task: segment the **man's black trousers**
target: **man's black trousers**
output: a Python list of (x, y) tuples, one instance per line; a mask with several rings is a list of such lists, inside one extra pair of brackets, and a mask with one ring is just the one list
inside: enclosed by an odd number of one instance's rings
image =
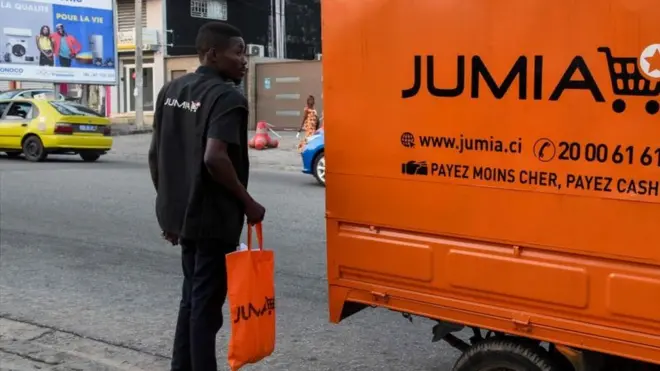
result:
[(222, 308), (226, 298), (227, 290), (227, 279), (225, 255), (236, 250), (236, 245), (210, 239), (200, 240), (182, 240), (182, 263), (184, 278), (182, 293), (173, 349), (172, 371), (217, 371), (216, 350), (216, 336), (223, 323)]

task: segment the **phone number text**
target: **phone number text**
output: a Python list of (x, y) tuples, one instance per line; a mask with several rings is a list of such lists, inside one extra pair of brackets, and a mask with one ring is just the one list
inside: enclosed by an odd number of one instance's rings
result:
[(639, 147), (619, 145), (612, 147), (604, 144), (569, 142), (563, 141), (558, 144), (558, 160), (567, 161), (581, 161), (603, 163), (609, 163), (629, 165), (641, 165), (647, 167), (660, 167), (660, 147)]

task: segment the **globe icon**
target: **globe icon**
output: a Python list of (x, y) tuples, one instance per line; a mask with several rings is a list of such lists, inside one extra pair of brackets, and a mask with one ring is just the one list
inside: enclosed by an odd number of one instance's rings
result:
[(415, 144), (415, 139), (413, 134), (409, 132), (404, 132), (401, 136), (400, 140), (402, 145), (407, 148), (414, 148)]

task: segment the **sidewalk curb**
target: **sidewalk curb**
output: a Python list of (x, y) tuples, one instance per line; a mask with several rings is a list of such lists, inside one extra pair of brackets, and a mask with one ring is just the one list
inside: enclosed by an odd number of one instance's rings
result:
[(127, 136), (131, 135), (148, 134), (152, 133), (152, 129), (141, 129), (143, 130), (125, 131), (117, 131), (111, 132), (111, 136)]
[[(298, 173), (302, 174), (302, 161), (294, 163), (293, 161), (289, 162), (279, 162), (281, 163), (260, 160), (259, 158), (251, 154), (249, 155), (250, 165), (251, 169), (265, 169), (281, 171)], [(120, 156), (124, 158), (137, 158), (146, 160), (147, 154), (136, 154), (124, 155), (110, 151), (107, 155), (114, 156)], [(114, 158), (109, 158), (110, 161), (117, 159), (116, 157)]]
[(152, 127), (145, 127), (142, 129), (137, 129), (134, 125), (116, 124), (111, 124), (111, 136), (122, 136), (131, 135), (148, 134), (153, 131)]
[[(297, 172), (301, 172), (302, 168), (302, 159), (296, 148), (296, 143), (294, 137), (290, 135), (284, 135), (278, 148), (263, 150), (258, 150), (250, 148), (248, 152), (251, 166), (256, 169), (270, 169), (278, 171)], [(112, 134), (115, 139), (113, 143), (113, 147), (108, 154), (108, 160), (136, 159), (140, 162), (146, 162), (151, 139), (150, 126), (138, 131), (133, 127), (120, 126), (115, 127)], [(247, 135), (251, 136), (255, 134), (251, 132)]]
[[(111, 136), (116, 136), (135, 135), (152, 133), (153, 131), (152, 127), (149, 126), (139, 130), (134, 127), (128, 126), (124, 124), (114, 124), (110, 124), (112, 129)], [(281, 131), (286, 135), (290, 135), (292, 133), (297, 133), (296, 130), (285, 129)], [(250, 136), (254, 135), (254, 130), (249, 131)]]
[[(302, 161), (299, 154), (298, 155), (292, 151), (289, 153), (291, 157), (285, 159), (285, 161), (274, 161), (266, 157), (269, 155), (262, 153), (269, 151), (277, 151), (290, 152), (282, 149), (273, 149), (265, 151), (258, 151), (253, 149), (249, 149), (248, 154), (251, 168), (258, 169), (270, 169), (291, 172), (302, 173)], [(119, 159), (139, 159), (142, 161), (146, 162), (148, 155), (147, 153), (121, 153), (115, 147), (107, 153), (107, 159), (111, 161)], [(130, 134), (120, 134), (116, 136), (127, 136)]]

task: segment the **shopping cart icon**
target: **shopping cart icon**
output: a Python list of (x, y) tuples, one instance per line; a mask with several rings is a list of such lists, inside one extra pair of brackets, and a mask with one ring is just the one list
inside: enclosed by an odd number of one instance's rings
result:
[[(660, 81), (652, 81), (644, 77), (640, 70), (637, 57), (613, 57), (610, 47), (601, 47), (597, 50), (606, 55), (614, 94), (620, 97), (650, 97), (645, 106), (647, 113), (652, 115), (657, 114), (660, 110), (660, 102), (652, 98), (660, 96)], [(621, 98), (616, 98), (612, 104), (612, 109), (618, 113), (623, 113), (626, 109), (626, 102)]]

